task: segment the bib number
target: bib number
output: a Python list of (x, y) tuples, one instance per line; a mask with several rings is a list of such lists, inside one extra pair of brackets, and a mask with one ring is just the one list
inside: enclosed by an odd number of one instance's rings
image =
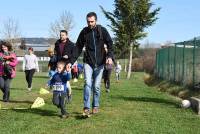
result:
[(56, 91), (64, 91), (64, 85), (53, 85), (53, 90)]

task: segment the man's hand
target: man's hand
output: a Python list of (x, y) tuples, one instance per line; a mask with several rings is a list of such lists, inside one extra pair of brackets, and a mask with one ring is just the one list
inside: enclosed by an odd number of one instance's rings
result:
[(64, 55), (63, 58), (68, 59), (68, 55)]
[(66, 66), (66, 70), (67, 72), (71, 72), (71, 63), (68, 63)]
[(108, 64), (112, 65), (113, 63), (112, 58), (108, 58), (106, 61), (106, 64)]

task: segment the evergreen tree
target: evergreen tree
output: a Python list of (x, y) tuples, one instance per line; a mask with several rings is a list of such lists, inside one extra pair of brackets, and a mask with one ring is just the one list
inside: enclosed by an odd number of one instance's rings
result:
[(126, 52), (129, 51), (129, 65), (127, 77), (129, 79), (131, 75), (131, 69), (133, 54), (133, 48), (138, 48), (138, 41), (147, 36), (147, 33), (145, 32), (145, 28), (147, 28), (155, 23), (155, 22), (158, 18), (156, 16), (160, 10), (160, 8), (157, 8), (153, 10), (151, 9), (154, 4), (149, 0), (115, 0), (114, 3), (115, 9), (112, 14), (112, 12), (107, 12), (101, 5), (100, 7), (102, 10), (107, 19), (111, 20), (111, 25), (109, 25), (115, 34), (116, 38), (116, 45), (117, 49), (122, 50)]

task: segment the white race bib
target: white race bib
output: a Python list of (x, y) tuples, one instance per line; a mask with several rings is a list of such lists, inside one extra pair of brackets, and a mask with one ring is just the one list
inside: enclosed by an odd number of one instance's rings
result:
[(56, 91), (64, 91), (64, 85), (53, 85), (53, 90)]

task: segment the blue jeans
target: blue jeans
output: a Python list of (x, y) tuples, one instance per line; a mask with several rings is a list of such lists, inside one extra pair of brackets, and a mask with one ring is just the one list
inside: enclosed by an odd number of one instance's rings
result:
[(83, 95), (84, 103), (84, 109), (90, 109), (90, 102), (91, 90), (93, 94), (93, 100), (92, 105), (93, 109), (95, 107), (99, 107), (100, 90), (102, 76), (104, 68), (104, 66), (103, 65), (98, 67), (99, 68), (93, 68), (89, 65), (85, 63), (84, 66), (84, 77), (85, 81), (83, 94), (84, 96)]

